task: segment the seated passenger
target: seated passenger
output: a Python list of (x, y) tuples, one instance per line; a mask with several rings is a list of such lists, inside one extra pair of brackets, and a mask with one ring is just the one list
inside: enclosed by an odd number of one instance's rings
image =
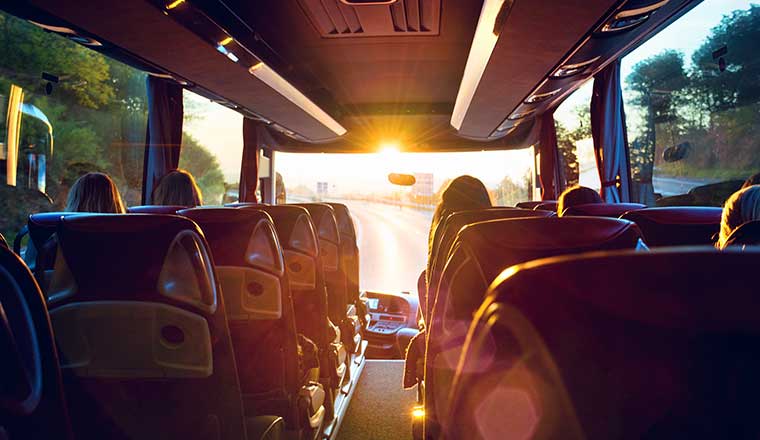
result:
[(584, 204), (603, 203), (603, 201), (599, 193), (590, 188), (576, 185), (563, 191), (558, 199), (557, 214), (560, 217), (564, 215), (564, 211), (568, 208)]
[[(471, 210), (493, 207), (488, 191), (482, 181), (469, 175), (463, 175), (452, 180), (443, 192), (441, 198), (433, 214), (428, 242), (429, 248), (424, 291), (427, 293), (419, 292), (420, 307), (424, 309), (428, 299), (433, 292), (428, 292), (427, 288), (430, 284), (430, 271), (432, 261), (436, 254), (439, 244), (435, 241), (441, 237), (436, 237), (436, 230), (450, 214), (460, 211)], [(420, 362), (424, 357), (425, 345), (425, 333), (423, 331), (411, 339), (406, 351), (406, 360), (403, 384), (406, 389), (415, 385), (423, 373), (422, 369), (418, 369)]]
[(752, 221), (760, 220), (760, 185), (752, 185), (736, 192), (727, 200), (724, 206), (721, 221), (718, 241), (715, 246), (719, 249), (724, 249), (728, 245), (727, 241), (732, 232), (744, 223)]
[(202, 205), (202, 193), (193, 176), (188, 171), (181, 169), (176, 169), (169, 172), (161, 178), (158, 184), (153, 191), (153, 204), (158, 205), (171, 205), (193, 207)]
[[(71, 187), (68, 193), (65, 209), (66, 212), (81, 212), (122, 214), (126, 212), (125, 207), (118, 189), (112, 179), (107, 174), (96, 172), (90, 172), (79, 177)], [(31, 240), (27, 250), (28, 258), (35, 259), (37, 265), (44, 270), (54, 266), (58, 242), (55, 233), (42, 247), (38, 256)]]
[(70, 212), (111, 213), (121, 214), (125, 213), (125, 208), (118, 189), (113, 181), (108, 175), (101, 173), (94, 172), (88, 173), (78, 178), (69, 191), (66, 204), (65, 211)]
[(744, 183), (740, 189), (744, 189), (751, 186), (760, 184), (760, 172), (754, 174), (747, 178), (747, 179)]

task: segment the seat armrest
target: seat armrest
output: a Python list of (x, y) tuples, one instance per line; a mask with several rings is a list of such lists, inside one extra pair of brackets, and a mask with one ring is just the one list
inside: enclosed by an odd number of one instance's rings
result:
[(284, 421), (282, 417), (276, 416), (259, 416), (246, 419), (247, 440), (279, 440), (284, 438)]

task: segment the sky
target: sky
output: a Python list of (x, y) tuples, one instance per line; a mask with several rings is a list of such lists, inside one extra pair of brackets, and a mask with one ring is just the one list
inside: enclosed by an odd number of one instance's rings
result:
[[(357, 191), (366, 192), (389, 190), (386, 175), (390, 172), (434, 172), (436, 188), (447, 179), (462, 174), (469, 174), (482, 179), (487, 186), (494, 188), (506, 175), (516, 181), (532, 168), (532, 150), (492, 152), (414, 154), (410, 153), (393, 153), (389, 147), (384, 153), (356, 155), (336, 154), (277, 154), (276, 165), (289, 188), (302, 184), (313, 188), (317, 181), (326, 181), (338, 192)], [(242, 115), (187, 91), (185, 95), (186, 130), (218, 158), (228, 184), (238, 180), (242, 150)], [(670, 48), (685, 52), (687, 64), (691, 54), (705, 40), (711, 28), (718, 24), (724, 15), (738, 9), (748, 9), (756, 0), (705, 0), (690, 12), (628, 55), (622, 62), (622, 75), (625, 79), (636, 63)], [(588, 81), (562, 104), (555, 114), (556, 119), (568, 126), (576, 124), (575, 107), (589, 104), (592, 81)]]

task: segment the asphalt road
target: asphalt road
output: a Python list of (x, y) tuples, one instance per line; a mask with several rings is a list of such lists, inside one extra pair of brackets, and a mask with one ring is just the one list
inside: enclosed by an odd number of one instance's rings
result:
[(427, 238), (433, 211), (420, 210), (395, 206), (357, 201), (341, 201), (347, 205), (353, 216), (357, 231), (360, 254), (360, 286), (362, 290), (389, 291), (409, 291), (416, 295), (416, 285), (420, 272), (424, 269), (427, 257)]

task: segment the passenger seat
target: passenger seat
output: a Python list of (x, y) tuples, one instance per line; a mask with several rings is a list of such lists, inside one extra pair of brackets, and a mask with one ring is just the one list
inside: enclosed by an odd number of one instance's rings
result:
[(175, 214), (179, 211), (184, 209), (188, 209), (190, 207), (179, 205), (142, 205), (138, 206), (127, 207), (127, 213), (152, 214)]
[(195, 223), (179, 216), (159, 215), (102, 214), (64, 217), (57, 227), (58, 249), (54, 274), (48, 294), (50, 313), (60, 354), (66, 392), (76, 438), (134, 439), (139, 438), (182, 439), (190, 438), (236, 440), (246, 437), (240, 390), (225, 308), (203, 234)]
[(0, 252), (0, 438), (10, 440), (21, 440), (72, 439), (66, 403), (63, 394), (58, 357), (46, 305), (41, 292), (30, 271), (20, 258), (7, 248), (1, 247)]
[(646, 205), (635, 203), (591, 203), (573, 206), (565, 209), (561, 216), (584, 216), (603, 217), (618, 218), (629, 211), (645, 209)]
[(435, 416), (447, 414), (449, 392), (466, 334), (474, 314), (484, 299), (487, 288), (503, 270), (513, 265), (546, 257), (602, 250), (635, 249), (642, 246), (640, 232), (633, 222), (617, 219), (589, 217), (539, 218), (496, 220), (470, 224), (461, 230), (453, 246), (449, 260), (441, 276), (428, 327), (425, 378), (426, 432), (437, 432)]
[(714, 207), (658, 207), (635, 210), (625, 213), (621, 218), (633, 221), (639, 226), (648, 245), (652, 247), (669, 246), (700, 245), (711, 245), (716, 241), (721, 222), (722, 208)]
[(299, 367), (300, 360), (292, 296), (287, 280), (281, 247), (270, 216), (262, 211), (251, 209), (217, 208), (195, 208), (179, 211), (180, 215), (190, 218), (200, 226), (210, 247), (227, 309), (230, 329), (243, 395), (244, 408), (248, 415), (275, 414), (285, 417), (289, 431), (318, 431), (323, 425), (325, 392), (321, 384), (304, 381), (305, 374)]
[(757, 397), (760, 393), (760, 299), (755, 272), (760, 265), (758, 251), (668, 250), (647, 253), (625, 252), (601, 253), (546, 259), (514, 267), (501, 274), (476, 314), (457, 373), (446, 423), (446, 438), (488, 439), (501, 438), (626, 439), (760, 439), (760, 425), (757, 421)]

